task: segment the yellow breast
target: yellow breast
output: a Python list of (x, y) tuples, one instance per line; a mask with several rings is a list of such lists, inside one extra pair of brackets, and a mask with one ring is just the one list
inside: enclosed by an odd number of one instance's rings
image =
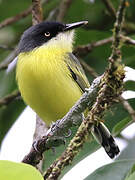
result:
[(20, 53), (18, 57), (17, 72), (16, 76), (17, 78), (19, 88), (22, 96), (24, 100), (49, 126), (49, 122), (55, 121), (63, 117), (80, 97), (82, 93), (75, 81), (72, 78), (66, 64), (63, 59), (66, 53), (64, 50), (55, 48), (50, 50), (45, 50), (44, 46), (30, 52), (24, 53)]

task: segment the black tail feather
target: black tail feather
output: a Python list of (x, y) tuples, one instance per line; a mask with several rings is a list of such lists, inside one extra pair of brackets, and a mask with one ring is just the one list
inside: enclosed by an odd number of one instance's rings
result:
[(100, 122), (100, 124), (99, 122), (96, 126), (95, 124), (92, 131), (92, 133), (96, 139), (99, 143), (100, 144), (103, 146), (106, 152), (110, 158), (114, 158), (120, 151), (119, 148), (116, 143), (114, 139), (107, 128), (104, 124)]

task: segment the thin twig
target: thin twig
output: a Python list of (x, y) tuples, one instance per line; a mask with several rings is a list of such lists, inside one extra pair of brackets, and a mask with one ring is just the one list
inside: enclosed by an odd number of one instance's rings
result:
[[(84, 45), (77, 46), (74, 51), (73, 53), (77, 56), (84, 56), (91, 52), (95, 47), (98, 47), (109, 43), (113, 41), (113, 37), (109, 37), (109, 38), (104, 39), (94, 42)], [(122, 42), (128, 45), (132, 45), (134, 46), (135, 44), (135, 40), (127, 36), (125, 36), (121, 34), (120, 33), (121, 40)]]
[(128, 112), (131, 116), (133, 121), (134, 123), (135, 121), (135, 111), (128, 102), (129, 101), (125, 100), (122, 96), (120, 96), (120, 100), (124, 107)]
[(8, 65), (9, 64), (0, 64), (0, 71), (3, 70), (7, 69)]
[(83, 45), (76, 47), (73, 53), (77, 56), (85, 56), (86, 55), (93, 50), (93, 48), (104, 45), (105, 44), (112, 42), (113, 38), (114, 37), (111, 37), (101, 40), (91, 43), (87, 44), (88, 45)]
[[(116, 11), (114, 7), (113, 6), (112, 2), (109, 0), (102, 0), (106, 7), (110, 15), (114, 18), (116, 18)], [(135, 24), (131, 22), (125, 22), (123, 25), (123, 29), (125, 30), (127, 34), (130, 33), (134, 33), (135, 31), (135, 27), (134, 29), (135, 25)], [(125, 1), (127, 8), (129, 5), (128, 1), (127, 0), (126, 3)]]
[[(32, 10), (32, 6), (31, 6), (22, 12), (12, 17), (6, 19), (2, 22), (0, 24), (0, 29), (4, 27), (12, 24), (28, 16), (28, 14), (29, 16)], [(42, 4), (50, 2), (52, 0), (42, 0), (41, 3)]]
[(127, 36), (121, 35), (120, 34), (121, 40), (122, 42), (126, 44), (135, 46), (135, 40)]
[[(0, 26), (1, 28), (11, 24), (19, 20), (24, 17), (27, 17), (24, 15), (29, 15), (32, 10), (32, 6), (31, 5), (28, 9), (17, 15), (11, 18), (11, 21), (10, 18), (7, 19), (0, 24)], [(36, 2), (33, 6), (33, 19), (34, 23), (36, 23), (36, 20), (37, 22), (39, 18), (39, 23), (42, 19), (42, 10), (40, 9), (42, 4), (46, 3), (50, 0), (42, 0), (40, 5), (38, 6), (36, 6), (37, 0)], [(3, 61), (0, 65), (0, 70), (3, 70), (7, 68), (9, 63), (13, 61), (12, 60), (17, 56), (17, 48), (15, 48), (8, 56), (7, 58), (3, 60)], [(37, 18), (34, 14), (35, 13), (39, 13), (40, 16), (37, 20), (36, 18)], [(41, 16), (40, 14), (41, 12)], [(34, 19), (35, 18), (35, 21)]]
[(112, 16), (112, 17), (116, 18), (116, 12), (110, 0), (102, 0), (106, 7), (108, 11)]
[(29, 8), (20, 13), (15, 16), (5, 19), (4, 21), (0, 23), (0, 29), (6, 26), (16, 22), (23, 18), (27, 17), (31, 12), (32, 10), (32, 6), (29, 7)]
[(119, 60), (117, 59), (121, 59), (121, 51), (120, 53), (121, 43), (120, 45), (121, 38), (120, 38), (123, 22), (123, 15), (124, 17), (123, 13), (125, 12), (124, 10), (126, 6), (126, 0), (120, 0), (122, 1), (119, 11), (117, 13), (117, 18), (115, 23), (114, 26), (113, 39), (114, 37), (112, 45), (112, 53), (109, 59), (110, 61), (110, 65), (109, 69), (111, 74), (112, 70), (113, 72), (116, 67), (117, 69), (117, 63), (114, 62)]
[(2, 62), (0, 65), (0, 71), (3, 70), (5, 70), (8, 66), (10, 62), (12, 62), (17, 55), (17, 48), (15, 48)]
[(0, 107), (7, 105), (13, 101), (15, 99), (20, 96), (20, 92), (18, 91), (16, 91), (0, 99)]
[(82, 60), (80, 60), (80, 62), (84, 69), (91, 75), (95, 78), (99, 76), (98, 75), (97, 72), (84, 61)]
[(50, 21), (55, 20), (58, 14), (59, 10), (59, 8), (57, 7), (55, 8), (51, 11), (50, 12), (48, 15), (48, 18), (47, 16), (46, 21)]
[(66, 14), (73, 0), (62, 0), (62, 1), (59, 7), (59, 12), (57, 17), (57, 21), (62, 22), (64, 17)]
[(39, 0), (32, 0), (32, 24), (35, 25), (41, 22), (42, 22), (43, 18), (43, 14), (41, 6), (41, 1)]
[(0, 49), (9, 50), (10, 51), (15, 49), (11, 47), (9, 47), (6, 45), (0, 45)]

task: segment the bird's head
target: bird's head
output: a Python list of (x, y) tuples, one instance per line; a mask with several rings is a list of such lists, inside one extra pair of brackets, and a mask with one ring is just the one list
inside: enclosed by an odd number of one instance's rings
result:
[(19, 53), (24, 52), (28, 52), (32, 50), (41, 46), (50, 45), (52, 46), (61, 42), (64, 44), (72, 44), (73, 40), (73, 34), (74, 34), (72, 30), (88, 23), (87, 21), (83, 21), (74, 23), (69, 24), (65, 24), (58, 22), (43, 22), (36, 25), (32, 26), (25, 31), (22, 36), (20, 40), (18, 49)]

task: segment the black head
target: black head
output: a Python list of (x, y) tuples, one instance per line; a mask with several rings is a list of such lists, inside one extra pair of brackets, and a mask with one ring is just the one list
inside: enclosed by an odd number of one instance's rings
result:
[(64, 27), (66, 26), (61, 23), (55, 22), (42, 22), (42, 23), (32, 26), (25, 31), (22, 36), (20, 40), (18, 49), (19, 53), (21, 52), (25, 52), (33, 50), (35, 47), (39, 47), (40, 46), (49, 40), (54, 37), (60, 32), (62, 32)]
[(86, 21), (81, 21), (83, 22), (79, 22), (70, 24), (63, 24), (59, 22), (43, 22), (36, 25), (32, 26), (25, 31), (22, 36), (20, 40), (18, 49), (18, 53), (23, 52), (27, 52), (33, 50), (33, 49), (42, 45), (51, 39), (51, 38), (56, 37), (57, 34), (61, 32), (67, 31), (78, 27), (80, 26), (89, 23)]

